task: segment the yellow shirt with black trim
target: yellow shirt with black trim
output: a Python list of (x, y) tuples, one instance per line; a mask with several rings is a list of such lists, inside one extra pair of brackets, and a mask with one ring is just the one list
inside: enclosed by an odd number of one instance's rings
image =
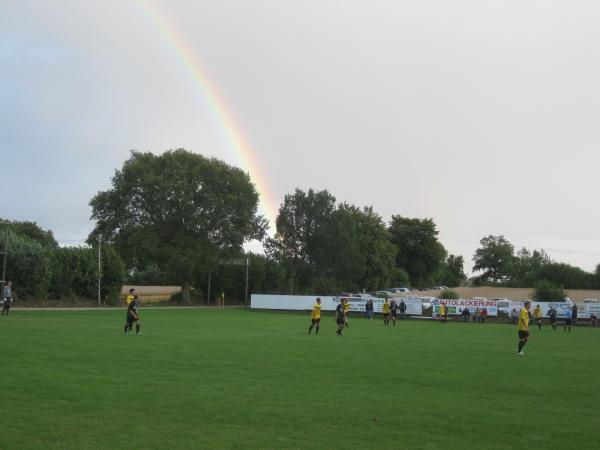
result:
[(349, 302), (345, 302), (347, 303), (344, 303), (343, 308), (344, 306), (344, 313), (346, 313), (350, 310), (350, 306)]
[(445, 305), (441, 304), (439, 310), (440, 315), (444, 315), (446, 310), (446, 309)]
[(313, 308), (311, 314), (311, 318), (317, 320), (315, 319), (320, 319), (321, 315), (321, 304), (317, 303), (314, 303)]
[(536, 319), (542, 319), (543, 315), (541, 308), (535, 308), (533, 314)]
[(389, 314), (390, 310), (390, 304), (387, 302), (383, 304), (383, 313), (385, 314)]
[(127, 298), (127, 305), (128, 305), (134, 300), (134, 296), (132, 295), (128, 295)]
[(518, 330), (521, 331), (528, 331), (529, 321), (529, 313), (526, 308), (522, 308), (519, 314), (518, 325)]

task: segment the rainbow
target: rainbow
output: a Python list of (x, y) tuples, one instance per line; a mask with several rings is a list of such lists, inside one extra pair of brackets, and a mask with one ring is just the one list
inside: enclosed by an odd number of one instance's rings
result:
[(260, 210), (270, 222), (271, 230), (274, 230), (275, 220), (278, 209), (274, 196), (268, 186), (267, 180), (257, 158), (256, 153), (244, 137), (232, 114), (226, 105), (214, 83), (212, 83), (207, 73), (197, 59), (181, 34), (179, 34), (164, 12), (149, 0), (137, 0), (150, 21), (157, 29), (176, 57), (195, 86), (200, 100), (207, 105), (220, 126), (229, 148), (233, 150), (242, 168), (249, 173), (260, 195)]

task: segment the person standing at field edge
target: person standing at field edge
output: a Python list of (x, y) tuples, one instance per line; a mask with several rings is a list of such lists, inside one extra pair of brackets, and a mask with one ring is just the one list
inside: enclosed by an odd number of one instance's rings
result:
[(315, 333), (317, 334), (319, 333), (321, 313), (321, 299), (317, 298), (313, 306), (313, 308), (311, 314), (311, 325), (309, 328), (308, 332), (310, 335), (314, 326), (315, 329)]
[(368, 320), (372, 320), (373, 316), (374, 305), (372, 299), (369, 299), (366, 303), (365, 307), (367, 318)]
[(6, 281), (5, 284), (3, 291), (4, 303), (2, 311), (2, 314), (4, 314), (8, 315), (12, 301), (12, 285), (11, 281)]
[(384, 301), (383, 307), (382, 308), (382, 312), (384, 324), (386, 327), (389, 323), (389, 321), (390, 305), (389, 300), (386, 298)]
[(337, 306), (335, 311), (336, 317), (336, 322), (338, 326), (336, 333), (339, 336), (341, 336), (345, 325), (345, 317), (343, 300), (341, 299), (340, 298), (340, 302)]
[(405, 319), (405, 315), (407, 308), (407, 306), (403, 299), (401, 299), (399, 306), (400, 315), (400, 319)]
[(550, 317), (550, 322), (553, 330), (556, 330), (557, 318), (557, 312), (555, 308), (553, 307), (551, 307), (548, 313), (549, 319)]
[(529, 312), (531, 305), (531, 301), (525, 301), (524, 306), (519, 313), (518, 326), (518, 331), (519, 341), (517, 351), (517, 355), (524, 355), (523, 348), (528, 341), (529, 333)]
[(572, 323), (572, 313), (571, 309), (568, 309), (568, 307), (565, 313), (565, 321), (563, 329), (563, 331), (567, 331), (567, 327), (570, 334), (571, 331)]
[(543, 313), (539, 304), (537, 304), (535, 310), (534, 308), (533, 315), (534, 317), (539, 330), (543, 329), (542, 328), (542, 321)]
[(577, 304), (574, 304), (572, 308), (572, 320), (573, 326), (576, 326), (577, 324), (578, 312), (578, 308)]

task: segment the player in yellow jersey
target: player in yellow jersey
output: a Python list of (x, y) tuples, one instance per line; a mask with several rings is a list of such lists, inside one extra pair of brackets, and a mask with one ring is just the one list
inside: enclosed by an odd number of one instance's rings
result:
[(390, 304), (387, 298), (386, 298), (383, 305), (382, 309), (384, 325), (386, 326), (389, 324)]
[(315, 328), (316, 335), (317, 334), (318, 334), (320, 326), (321, 310), (321, 299), (319, 298), (318, 297), (313, 305), (313, 308), (311, 314), (311, 325), (309, 328), (308, 333), (311, 334), (313, 328)]
[(134, 290), (133, 288), (129, 290), (129, 294), (127, 297), (127, 305), (129, 305), (134, 299), (136, 294), (135, 289)]
[(534, 308), (533, 315), (534, 317), (539, 330), (543, 329), (542, 328), (542, 323), (543, 313), (539, 304), (538, 304), (535, 309)]
[(446, 304), (445, 303), (441, 303), (439, 307), (440, 323), (443, 323), (447, 324), (448, 323), (447, 316), (448, 313)]
[(348, 314), (350, 310), (349, 298), (346, 298), (344, 300), (343, 298), (344, 311), (345, 327), (348, 327)]
[(524, 306), (519, 313), (518, 324), (518, 329), (519, 341), (517, 351), (517, 355), (524, 355), (523, 348), (527, 342), (529, 335), (529, 312), (531, 305), (531, 301), (525, 301)]

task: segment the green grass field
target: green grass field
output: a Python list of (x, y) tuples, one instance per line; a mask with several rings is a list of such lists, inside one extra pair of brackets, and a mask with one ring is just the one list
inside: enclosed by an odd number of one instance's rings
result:
[(14, 310), (9, 317), (0, 316), (0, 409), (3, 419), (0, 428), (0, 449), (37, 448), (63, 449), (268, 448), (334, 448), (495, 449), (518, 448), (536, 449), (599, 448), (599, 417), (600, 329), (579, 328), (570, 334), (549, 329), (533, 330), (523, 358), (515, 355), (516, 331), (514, 326), (423, 323), (418, 321), (402, 321), (394, 328), (385, 328), (380, 320), (368, 321), (353, 317), (343, 337), (337, 337), (332, 316), (325, 316), (319, 336), (308, 335), (309, 315), (233, 310), (141, 310), (143, 336), (122, 336), (125, 311), (40, 312)]

